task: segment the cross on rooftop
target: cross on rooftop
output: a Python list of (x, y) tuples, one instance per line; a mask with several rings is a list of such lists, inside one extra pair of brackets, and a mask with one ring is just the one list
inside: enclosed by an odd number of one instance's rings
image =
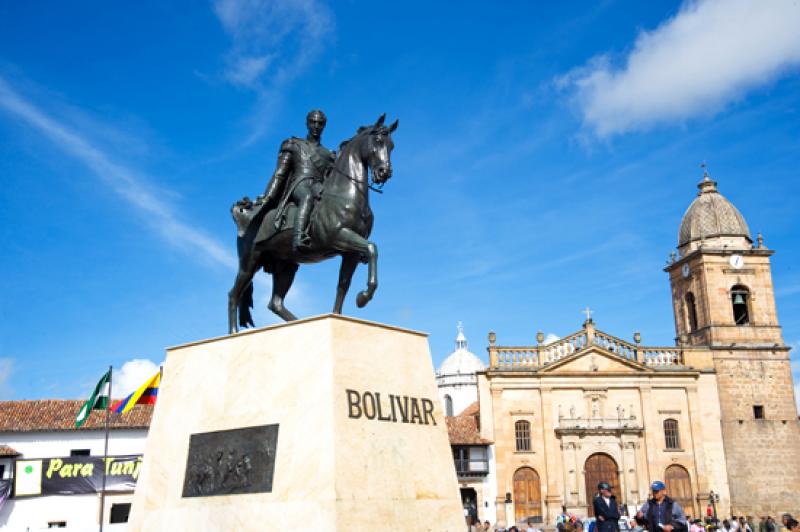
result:
[(586, 319), (587, 321), (591, 321), (591, 315), (593, 311), (587, 306), (582, 312), (583, 313), (586, 315)]
[(699, 166), (703, 169), (704, 177), (708, 177), (709, 175), (707, 169), (707, 165), (705, 161), (705, 159)]

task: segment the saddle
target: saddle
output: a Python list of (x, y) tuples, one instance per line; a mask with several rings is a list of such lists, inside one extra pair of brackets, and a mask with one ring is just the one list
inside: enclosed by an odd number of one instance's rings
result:
[[(237, 235), (240, 239), (245, 237), (249, 234), (253, 235), (255, 243), (267, 240), (279, 232), (293, 229), (296, 209), (294, 202), (290, 202), (281, 207), (266, 209), (263, 203), (254, 202), (246, 196), (234, 204), (231, 209), (232, 216), (237, 227)], [(280, 216), (280, 223), (275, 223), (276, 216)], [(316, 206), (316, 201), (311, 211), (312, 216)]]

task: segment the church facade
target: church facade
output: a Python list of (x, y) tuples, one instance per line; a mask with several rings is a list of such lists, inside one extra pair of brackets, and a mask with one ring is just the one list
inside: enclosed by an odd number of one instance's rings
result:
[(591, 515), (591, 500), (599, 481), (610, 481), (620, 502), (632, 511), (647, 499), (650, 482), (663, 479), (671, 496), (680, 502), (691, 516), (705, 516), (708, 504), (720, 515), (774, 515), (796, 509), (796, 475), (800, 468), (800, 431), (789, 358), (777, 317), (770, 267), (772, 251), (766, 248), (760, 235), (754, 244), (741, 213), (718, 192), (715, 182), (706, 174), (699, 186), (700, 191), (684, 215), (679, 232), (678, 250), (665, 269), (671, 284), (676, 336), (676, 346), (642, 346), (638, 332), (631, 341), (602, 332), (588, 314), (581, 330), (547, 345), (541, 332), (534, 346), (503, 346), (489, 333), (489, 366), (478, 374), (480, 436), (494, 443), (497, 518), (513, 524), (531, 517), (549, 523), (563, 510), (580, 515)]

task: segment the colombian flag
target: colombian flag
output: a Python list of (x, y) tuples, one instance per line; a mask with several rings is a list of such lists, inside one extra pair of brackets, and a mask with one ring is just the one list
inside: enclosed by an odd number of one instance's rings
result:
[(161, 371), (160, 371), (127, 397), (113, 405), (112, 410), (117, 413), (125, 413), (132, 409), (135, 404), (155, 404), (157, 398), (161, 377)]

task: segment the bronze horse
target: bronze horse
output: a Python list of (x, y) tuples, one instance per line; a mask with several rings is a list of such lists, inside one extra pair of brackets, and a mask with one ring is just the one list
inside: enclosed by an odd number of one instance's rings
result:
[[(291, 287), (299, 264), (316, 263), (340, 254), (341, 263), (333, 312), (341, 315), (344, 299), (359, 261), (368, 263), (368, 280), (366, 289), (358, 293), (356, 301), (358, 308), (364, 307), (372, 298), (378, 285), (377, 272), (377, 245), (368, 240), (373, 224), (373, 214), (369, 204), (369, 169), (374, 183), (381, 187), (392, 175), (390, 154), (394, 146), (391, 136), (398, 126), (398, 120), (389, 126), (384, 126), (385, 114), (372, 125), (361, 127), (351, 139), (342, 143), (334, 164), (324, 183), (322, 194), (310, 217), (309, 228), (312, 243), (309, 249), (298, 251), (292, 246), (292, 228), (287, 224), (276, 229), (275, 219), (277, 208), (262, 213), (254, 209), (258, 207), (245, 199), (232, 206), (232, 214), (240, 228), (237, 244), (239, 268), (234, 285), (230, 292), (228, 305), (229, 333), (238, 332), (239, 327), (254, 326), (250, 310), (253, 305), (253, 276), (261, 268), (272, 275), (273, 286), (268, 308), (286, 321), (298, 319), (284, 305), (285, 297)], [(292, 220), (294, 216), (285, 216), (285, 220)]]

